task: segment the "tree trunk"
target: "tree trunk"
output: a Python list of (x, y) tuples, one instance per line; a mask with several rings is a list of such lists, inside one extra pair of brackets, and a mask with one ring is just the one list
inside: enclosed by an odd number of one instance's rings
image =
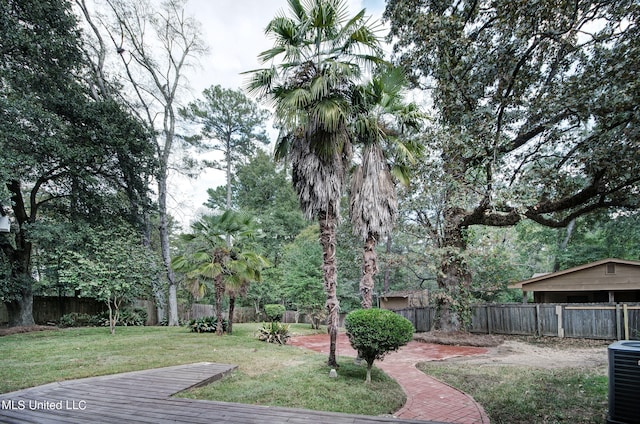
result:
[(385, 253), (387, 254), (387, 263), (385, 269), (384, 277), (383, 292), (386, 293), (389, 291), (390, 285), (390, 276), (391, 268), (389, 265), (389, 256), (391, 252), (392, 246), (392, 239), (391, 235), (388, 235), (387, 238)]
[(327, 324), (330, 337), (330, 348), (329, 352), (328, 365), (334, 367), (338, 367), (336, 359), (336, 345), (338, 330), (338, 323), (339, 301), (337, 297), (337, 272), (336, 249), (336, 212), (330, 208), (329, 210), (319, 214), (320, 237), (320, 242), (323, 252), (323, 282), (326, 294)]
[(160, 221), (159, 230), (162, 258), (166, 274), (167, 281), (169, 289), (169, 302), (168, 326), (179, 326), (179, 321), (177, 303), (177, 284), (174, 272), (171, 266), (171, 260), (169, 238), (168, 218), (166, 202), (167, 194), (167, 173), (160, 171), (158, 178), (158, 188), (159, 190), (158, 205)]
[(365, 383), (367, 384), (371, 383), (371, 371), (373, 363), (374, 362), (369, 363), (368, 361), (367, 363), (367, 367), (366, 378)]
[(116, 323), (112, 305), (110, 300), (106, 302), (108, 307), (109, 313), (109, 319), (110, 331), (111, 335), (115, 335), (115, 329)]
[(30, 286), (28, 287), (24, 287), (20, 292), (20, 296), (14, 301), (4, 303), (7, 309), (8, 315), (8, 323), (9, 327), (26, 326), (30, 326), (35, 324), (33, 317), (33, 294)]
[(234, 316), (235, 304), (236, 296), (235, 298), (235, 295), (229, 297), (229, 312), (228, 325), (227, 332), (228, 334), (232, 334), (233, 317)]
[(12, 179), (6, 186), (11, 194), (12, 207), (19, 229), (14, 233), (14, 244), (10, 243), (6, 237), (0, 238), (0, 248), (11, 266), (11, 283), (17, 290), (16, 296), (11, 301), (5, 302), (8, 314), (9, 327), (34, 325), (33, 310), (33, 301), (31, 267), (32, 244), (28, 240), (24, 229), (26, 224), (33, 222), (35, 218), (35, 206), (31, 206), (31, 217), (27, 214), (20, 182)]
[(362, 276), (360, 282), (359, 288), (361, 296), (361, 305), (363, 309), (368, 309), (372, 307), (373, 303), (373, 293), (375, 284), (374, 277), (378, 273), (377, 256), (375, 249), (377, 240), (372, 233), (369, 233), (364, 244), (362, 268)]
[(224, 294), (225, 288), (222, 275), (217, 275), (214, 280), (215, 290), (216, 313), (217, 317), (216, 334), (222, 337), (223, 333), (223, 324), (222, 303), (222, 299)]
[[(152, 277), (151, 288), (155, 301), (157, 321), (158, 324), (162, 324), (165, 320), (166, 302), (166, 298), (163, 285), (161, 279), (161, 273), (157, 270), (159, 272), (154, 272)], [(153, 253), (153, 249), (151, 245), (151, 234), (152, 228), (149, 213), (145, 213), (144, 218), (143, 245), (150, 253)], [(155, 261), (151, 264), (156, 271)]]
[(441, 248), (440, 271), (437, 279), (438, 287), (442, 290), (442, 294), (438, 297), (436, 304), (438, 311), (438, 317), (435, 324), (436, 329), (448, 332), (461, 330), (467, 324), (469, 311), (468, 294), (471, 281), (471, 276), (463, 256), (466, 246), (463, 234), (463, 228), (458, 224), (463, 216), (463, 211), (454, 208), (445, 212), (445, 223)]

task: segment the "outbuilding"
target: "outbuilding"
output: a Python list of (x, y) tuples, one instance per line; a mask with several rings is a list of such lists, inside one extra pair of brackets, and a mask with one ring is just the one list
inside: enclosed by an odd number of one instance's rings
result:
[(529, 291), (533, 293), (534, 302), (539, 303), (607, 303), (640, 302), (640, 261), (635, 261), (609, 258), (556, 272), (544, 274), (536, 274), (532, 278), (513, 284), (509, 288), (519, 288), (523, 290), (523, 299), (526, 303)]
[(428, 290), (407, 290), (405, 291), (397, 291), (385, 293), (380, 296), (380, 309), (399, 310), (409, 308), (417, 308), (429, 306)]

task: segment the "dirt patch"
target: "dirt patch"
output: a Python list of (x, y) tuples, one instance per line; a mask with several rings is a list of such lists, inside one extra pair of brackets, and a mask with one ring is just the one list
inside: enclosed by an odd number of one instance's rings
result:
[[(494, 340), (488, 338), (484, 335), (465, 335), (464, 333), (447, 335), (440, 334), (436, 336), (426, 333), (420, 340), (436, 344), (436, 340), (441, 339), (447, 344), (459, 343), (463, 346), (466, 342), (488, 347), (488, 352), (480, 355), (447, 359), (447, 361), (452, 361), (475, 365), (491, 365), (524, 366), (534, 368), (549, 369), (579, 367), (595, 368), (608, 365), (608, 353), (607, 346), (612, 342), (600, 340), (578, 339), (543, 337), (524, 337), (510, 336), (498, 337)], [(482, 344), (500, 340), (501, 338), (502, 342), (496, 345)]]
[(36, 331), (54, 330), (58, 330), (58, 327), (53, 326), (36, 325), (30, 326), (8, 327), (0, 328), (0, 337), (14, 334), (25, 333)]

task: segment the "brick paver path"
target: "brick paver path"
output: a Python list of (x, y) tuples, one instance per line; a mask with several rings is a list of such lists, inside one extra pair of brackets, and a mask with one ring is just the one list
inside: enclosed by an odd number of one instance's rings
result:
[[(488, 424), (489, 420), (483, 408), (470, 396), (436, 379), (426, 375), (417, 369), (415, 365), (420, 362), (443, 359), (459, 356), (473, 355), (486, 353), (487, 349), (474, 347), (454, 346), (446, 346), (412, 341), (398, 351), (387, 355), (383, 361), (376, 361), (375, 365), (397, 381), (406, 393), (407, 400), (404, 406), (393, 415), (399, 418), (437, 421), (460, 424)], [(316, 335), (312, 336), (301, 336), (292, 338), (290, 344), (307, 348), (328, 354), (329, 342), (329, 335)], [(356, 357), (356, 352), (351, 347), (345, 334), (338, 335), (337, 355)]]

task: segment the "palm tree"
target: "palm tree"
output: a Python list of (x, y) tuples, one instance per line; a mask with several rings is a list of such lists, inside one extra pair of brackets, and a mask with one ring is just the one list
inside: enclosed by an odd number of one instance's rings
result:
[(307, 219), (318, 219), (320, 227), (320, 241), (323, 251), (323, 282), (326, 294), (327, 322), (330, 339), (329, 366), (337, 366), (335, 352), (338, 323), (339, 303), (336, 292), (337, 279), (336, 250), (336, 225), (339, 214), (339, 201), (342, 194), (351, 148), (348, 126), (351, 105), (349, 93), (362, 76), (363, 66), (380, 62), (381, 51), (376, 29), (365, 16), (364, 9), (349, 20), (346, 0), (289, 0), (290, 17), (283, 14), (275, 17), (266, 27), (266, 34), (274, 38), (274, 47), (260, 54), (263, 63), (281, 60), (267, 68), (254, 71), (248, 86), (249, 91), (271, 101), (275, 109), (277, 123), (281, 129), (281, 136), (276, 147), (276, 158), (288, 157), (292, 167), (292, 182), (297, 192), (302, 210)]
[(227, 211), (221, 215), (205, 215), (191, 225), (193, 232), (182, 236), (183, 240), (188, 241), (187, 250), (183, 255), (176, 256), (172, 261), (172, 267), (176, 270), (185, 274), (191, 292), (201, 298), (207, 290), (214, 289), (216, 302), (217, 324), (216, 333), (222, 336), (222, 299), (225, 292), (229, 294), (231, 299), (230, 304), (228, 334), (232, 333), (234, 307), (236, 294), (246, 291), (250, 282), (261, 282), (261, 270), (269, 265), (266, 259), (252, 251), (247, 249), (240, 249), (245, 241), (253, 238), (255, 229), (252, 219), (232, 211)]
[(420, 145), (413, 140), (405, 137), (406, 130), (418, 127), (422, 118), (415, 104), (405, 104), (402, 98), (405, 81), (404, 75), (400, 69), (383, 66), (370, 82), (354, 89), (352, 102), (355, 106), (354, 132), (358, 143), (362, 146), (362, 161), (355, 169), (351, 182), (350, 199), (350, 216), (354, 234), (364, 241), (362, 268), (362, 275), (359, 287), (362, 299), (361, 304), (364, 309), (371, 308), (374, 285), (374, 278), (378, 271), (376, 245), (381, 238), (389, 235), (393, 228), (396, 219), (398, 206), (393, 174), (404, 184), (409, 185), (408, 163), (414, 162), (414, 155), (420, 152)]

